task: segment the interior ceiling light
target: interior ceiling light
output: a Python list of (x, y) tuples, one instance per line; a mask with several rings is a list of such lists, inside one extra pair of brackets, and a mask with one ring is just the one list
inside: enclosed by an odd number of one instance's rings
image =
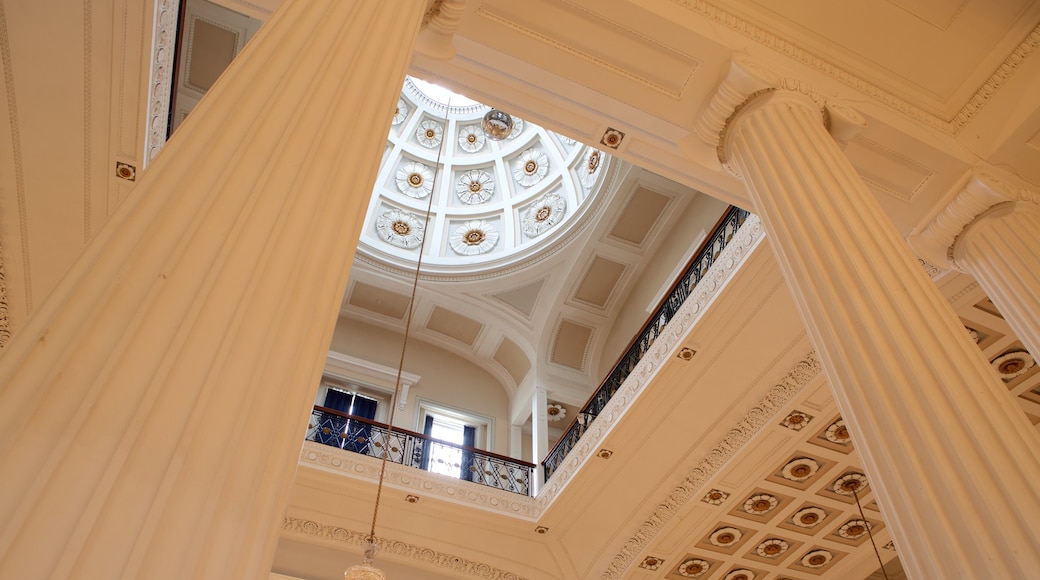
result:
[[(375, 533), (380, 501), (383, 488), (395, 413), (401, 388), (404, 362), (410, 334), (411, 322), (426, 239), (425, 235), (420, 244), (419, 253), (413, 279), (413, 285), (409, 302), (401, 351), (393, 395), (390, 406), (390, 412), (373, 510), (372, 520), (369, 534), (366, 539), (362, 563), (346, 569), (344, 573), (344, 580), (387, 580), (386, 574), (372, 565), (379, 548)], [(429, 195), (428, 206), (426, 212), (424, 230), (429, 224), (433, 195)], [(443, 140), (438, 148), (436, 167), (440, 168), (443, 145)], [(512, 127), (512, 119), (503, 113), (509, 122), (505, 133), (507, 136)], [(431, 183), (431, 192), (435, 182), (438, 173), (434, 173)], [(451, 105), (450, 97), (447, 104), (449, 110)], [(446, 115), (444, 121), (446, 127), (448, 119)], [(415, 503), (410, 499), (410, 503)]]
[(510, 115), (502, 111), (496, 109), (492, 109), (483, 116), (481, 126), (486, 136), (492, 140), (499, 141), (505, 138), (511, 133), (514, 126), (514, 121)]

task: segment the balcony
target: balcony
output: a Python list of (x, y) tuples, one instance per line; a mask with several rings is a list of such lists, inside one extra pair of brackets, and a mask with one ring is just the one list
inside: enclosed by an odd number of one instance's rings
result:
[(527, 496), (531, 494), (531, 483), (534, 464), (514, 459), (471, 447), (449, 443), (424, 435), (367, 419), (350, 415), (325, 407), (315, 406), (311, 415), (306, 440), (382, 459), (388, 450), (387, 461), (406, 466), (455, 476), (462, 480)]
[(593, 421), (602, 411), (653, 344), (736, 233), (751, 214), (747, 211), (732, 205), (718, 222), (712, 233), (695, 253), (689, 264), (626, 351), (589, 400), (577, 415), (543, 461), (545, 482), (554, 474), (569, 452), (574, 448)]

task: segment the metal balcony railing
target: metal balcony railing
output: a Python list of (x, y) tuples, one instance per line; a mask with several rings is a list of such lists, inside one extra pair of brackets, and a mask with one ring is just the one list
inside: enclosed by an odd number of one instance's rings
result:
[(746, 219), (751, 213), (731, 205), (713, 231), (694, 255), (688, 266), (625, 352), (543, 461), (545, 481), (559, 468), (566, 456), (576, 445), (591, 423), (602, 411), (676, 313)]
[[(386, 424), (350, 415), (323, 406), (314, 406), (306, 437), (307, 440), (374, 457), (381, 458), (388, 452), (388, 461), (402, 465), (427, 470), (437, 468), (437, 472), (457, 474), (463, 480), (524, 495), (530, 495), (533, 464), (470, 447), (437, 440), (428, 436), (395, 427), (391, 431)], [(442, 449), (451, 449), (454, 453), (437, 453)], [(445, 456), (455, 458), (445, 460)]]

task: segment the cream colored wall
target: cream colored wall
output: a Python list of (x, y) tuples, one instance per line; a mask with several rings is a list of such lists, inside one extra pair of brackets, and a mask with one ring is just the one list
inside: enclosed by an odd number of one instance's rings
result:
[(693, 243), (703, 235), (710, 235), (710, 230), (727, 207), (726, 203), (706, 195), (697, 195), (695, 199), (687, 206), (678, 222), (674, 225), (655, 255), (649, 259), (646, 266), (620, 312), (605, 343), (598, 373), (601, 378), (606, 375), (652, 313), (647, 308), (664, 287), (672, 284), (677, 276), (670, 276), (678, 265), (687, 261)]
[[(404, 366), (405, 371), (419, 375), (422, 379), (410, 388), (406, 409), (396, 414), (394, 424), (418, 432), (416, 418), (418, 398), (466, 411), (495, 418), (490, 452), (508, 454), (509, 442), (508, 397), (502, 385), (488, 373), (464, 358), (415, 339), (410, 339)], [(394, 368), (398, 366), (402, 341), (401, 334), (355, 320), (340, 317), (330, 346), (331, 350)]]

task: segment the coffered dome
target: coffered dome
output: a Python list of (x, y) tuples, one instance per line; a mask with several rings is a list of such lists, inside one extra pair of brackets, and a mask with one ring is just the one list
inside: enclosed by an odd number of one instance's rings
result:
[(358, 251), (375, 262), (411, 270), (422, 250), (424, 272), (458, 275), (475, 274), (512, 265), (560, 242), (568, 232), (581, 225), (591, 206), (591, 201), (607, 179), (609, 159), (604, 153), (512, 115), (512, 131), (498, 141), (481, 124), (490, 107), (444, 91), (433, 85), (407, 77), (396, 108)]

